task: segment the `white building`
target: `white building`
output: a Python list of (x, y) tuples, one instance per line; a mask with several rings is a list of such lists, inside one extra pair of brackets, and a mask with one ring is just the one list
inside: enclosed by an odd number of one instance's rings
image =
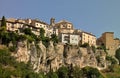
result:
[(74, 45), (78, 45), (80, 40), (80, 36), (78, 35), (72, 34), (68, 34), (64, 33), (63, 35), (63, 32), (60, 36), (60, 38), (61, 42), (65, 44), (66, 43), (68, 43)]

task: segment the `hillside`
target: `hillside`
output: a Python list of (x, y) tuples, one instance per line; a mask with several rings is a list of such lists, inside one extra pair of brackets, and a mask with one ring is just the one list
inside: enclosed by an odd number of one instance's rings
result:
[(88, 75), (92, 77), (92, 76), (96, 77), (103, 78), (101, 74), (100, 76), (100, 72), (97, 69), (89, 67), (86, 67), (81, 70), (79, 69), (81, 68), (75, 67), (71, 67), (73, 66), (68, 67), (64, 67), (64, 66), (61, 67), (55, 72), (50, 71), (50, 72), (45, 75), (42, 74), (42, 71), (41, 73), (37, 73), (33, 72), (32, 68), (31, 70), (31, 65), (28, 63), (26, 64), (22, 62), (17, 62), (14, 57), (11, 56), (9, 50), (6, 48), (2, 48), (4, 49), (0, 49), (0, 78), (79, 78), (84, 77), (85, 74), (89, 73)]
[[(119, 70), (119, 66), (116, 66), (117, 62), (116, 59), (108, 55), (106, 50), (105, 46), (98, 46), (100, 47), (91, 46), (87, 43), (86, 43), (82, 45), (76, 45), (64, 44), (60, 43), (56, 35), (52, 35), (52, 37), (50, 38), (44, 36), (44, 30), (41, 35), (37, 36), (33, 33), (31, 31), (28, 27), (23, 30), (23, 34), (20, 34), (13, 32), (6, 31), (5, 26), (4, 26), (0, 28), (1, 32), (0, 30), (0, 78), (105, 78), (105, 77), (109, 78), (109, 76), (113, 77), (112, 76), (119, 77)], [(104, 70), (101, 72), (99, 71)]]

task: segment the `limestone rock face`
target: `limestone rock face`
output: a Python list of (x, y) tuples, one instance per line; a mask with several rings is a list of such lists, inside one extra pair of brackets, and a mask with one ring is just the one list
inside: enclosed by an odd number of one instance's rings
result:
[(33, 41), (31, 45), (30, 43), (30, 50), (29, 48), (30, 52), (30, 61), (32, 65), (34, 70), (37, 71), (38, 68), (37, 68), (39, 64), (38, 61), (39, 61), (37, 57), (38, 54), (37, 53), (36, 47)]
[(17, 61), (22, 62), (23, 62), (27, 63), (29, 60), (29, 54), (27, 48), (27, 41), (20, 41), (19, 43), (18, 41), (17, 48), (17, 53), (13, 55), (15, 56)]
[(97, 67), (98, 69), (102, 69), (106, 68), (106, 53), (102, 50), (97, 50), (95, 54), (97, 62)]
[(90, 66), (97, 67), (97, 63), (96, 58), (91, 48), (79, 48), (82, 55), (81, 60), (81, 67)]
[(29, 61), (30, 62), (32, 66), (34, 71), (37, 72), (45, 72), (45, 73), (50, 71), (51, 70), (55, 71), (60, 68), (60, 67), (64, 65), (65, 66), (71, 65), (72, 64), (73, 66), (77, 66), (81, 68), (86, 66), (90, 66), (95, 67), (99, 69), (103, 69), (106, 68), (106, 59), (105, 61), (106, 56), (105, 52), (101, 50), (96, 50), (95, 54), (92, 50), (92, 48), (83, 48), (78, 46), (68, 45), (69, 44), (64, 45), (60, 43), (53, 45), (53, 43), (51, 40), (50, 43), (47, 48), (42, 44), (42, 41), (38, 42), (40, 43), (35, 44), (34, 42), (27, 44), (27, 40), (18, 42), (17, 47), (17, 52), (13, 55), (15, 56), (17, 61), (22, 62), (28, 63), (27, 62)]
[(47, 65), (47, 69), (50, 70), (52, 69), (54, 72), (57, 68), (57, 58), (56, 60), (57, 56), (57, 52), (55, 52), (55, 48), (52, 41), (50, 41), (50, 43), (47, 49), (46, 60)]
[(38, 64), (38, 69), (37, 67), (38, 71), (36, 72), (43, 71), (41, 72), (46, 72), (46, 48), (42, 43), (42, 42), (41, 40), (38, 44), (37, 52)]

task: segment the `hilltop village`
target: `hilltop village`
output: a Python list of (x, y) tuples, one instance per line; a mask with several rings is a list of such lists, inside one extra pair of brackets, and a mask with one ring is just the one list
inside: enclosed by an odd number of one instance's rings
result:
[(68, 20), (62, 20), (58, 22), (55, 22), (55, 18), (51, 18), (50, 20), (50, 24), (47, 23), (37, 19), (21, 19), (10, 18), (6, 19), (6, 28), (8, 31), (12, 31), (20, 34), (24, 34), (21, 31), (26, 28), (30, 28), (33, 33), (38, 36), (39, 34), (40, 36), (40, 28), (43, 28), (45, 31), (44, 36), (51, 38), (51, 35), (54, 34), (58, 37), (59, 41), (63, 44), (67, 44), (66, 43), (73, 45), (82, 45), (86, 43), (87, 43), (91, 46), (93, 46), (98, 47), (102, 45), (103, 46), (105, 46), (107, 51), (109, 55), (115, 55), (115, 51), (120, 47), (120, 40), (118, 38), (114, 39), (114, 32), (104, 32), (101, 36), (101, 37), (97, 39), (95, 35), (86, 31), (81, 30), (77, 29), (75, 29), (73, 24), (72, 23), (67, 21)]
[[(114, 32), (105, 32), (98, 38), (93, 34), (86, 31), (81, 30), (77, 29), (74, 28), (74, 25), (66, 20), (62, 20), (58, 22), (55, 22), (55, 18), (51, 18), (50, 20), (50, 24), (47, 23), (37, 19), (23, 19), (7, 18), (7, 19), (3, 16), (1, 20), (0, 21), (0, 78), (17, 78), (15, 77), (22, 78), (107, 78), (103, 75), (105, 75), (109, 78), (118, 78), (120, 77), (119, 73), (120, 67), (120, 39), (118, 38), (114, 38)], [(113, 73), (115, 74), (110, 74)], [(47, 77), (42, 77), (45, 76)]]

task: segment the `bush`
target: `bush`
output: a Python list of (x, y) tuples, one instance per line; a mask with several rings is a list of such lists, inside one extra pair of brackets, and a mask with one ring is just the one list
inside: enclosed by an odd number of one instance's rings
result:
[(46, 76), (48, 77), (46, 78), (58, 78), (58, 77), (57, 73), (53, 72), (49, 72), (49, 74), (48, 72)]
[(54, 34), (51, 35), (51, 39), (54, 43), (58, 43), (58, 37)]
[(82, 44), (80, 47), (84, 47), (85, 48), (89, 47), (89, 44), (87, 43)]
[(10, 48), (9, 46), (9, 50), (12, 52), (15, 52), (16, 50), (16, 46), (12, 46)]
[(68, 73), (69, 69), (68, 71), (68, 68), (63, 66), (64, 67), (60, 67), (57, 72), (59, 78), (69, 78)]
[(112, 65), (113, 64), (117, 64), (117, 61), (111, 56), (106, 56), (106, 60), (110, 61)]
[(84, 77), (89, 78), (104, 78), (101, 74), (98, 69), (90, 67), (87, 66), (87, 67), (82, 68), (81, 71), (82, 78), (86, 78)]
[(96, 50), (95, 46), (91, 46), (93, 52), (94, 52), (95, 54)]
[(115, 56), (118, 60), (119, 62), (119, 66), (120, 64), (120, 48), (116, 50)]

